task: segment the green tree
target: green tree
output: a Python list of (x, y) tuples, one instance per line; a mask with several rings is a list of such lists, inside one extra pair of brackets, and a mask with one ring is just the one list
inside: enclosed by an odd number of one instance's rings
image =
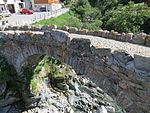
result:
[(87, 24), (86, 27), (87, 29), (92, 30), (100, 30), (101, 24), (102, 26), (102, 21), (100, 20), (95, 20), (95, 21)]
[(135, 4), (132, 2), (131, 2), (128, 4), (130, 5), (120, 6), (116, 9), (114, 9), (108, 12), (103, 18), (104, 23), (103, 24), (103, 28), (109, 30), (114, 30), (120, 32), (127, 32), (125, 33), (129, 32), (138, 33), (144, 31), (142, 32), (150, 33), (150, 31), (146, 28), (150, 28), (150, 24), (146, 25), (148, 22), (149, 24), (150, 18), (150, 10), (148, 10), (148, 8), (146, 4), (142, 3)]
[(102, 15), (106, 14), (104, 13), (112, 9), (113, 8), (117, 7), (119, 3), (119, 0), (94, 0), (94, 3), (93, 0), (89, 0), (90, 3), (93, 7), (97, 7), (100, 11), (102, 14)]
[(137, 3), (145, 2), (148, 0), (89, 0), (90, 4), (94, 7), (96, 7), (100, 10), (103, 15), (110, 10), (115, 9), (119, 6), (119, 4), (127, 5), (129, 3), (127, 2), (134, 1), (132, 2)]
[(72, 10), (76, 15), (74, 16), (76, 16), (80, 19), (81, 19), (82, 22), (91, 22), (100, 18), (101, 16), (101, 15), (98, 9), (97, 8), (93, 8), (89, 3), (88, 0), (78, 0), (77, 4), (72, 8)]

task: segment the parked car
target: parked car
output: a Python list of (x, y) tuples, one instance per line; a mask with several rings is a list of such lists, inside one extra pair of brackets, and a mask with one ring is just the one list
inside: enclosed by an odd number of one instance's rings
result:
[(33, 14), (34, 12), (35, 11), (28, 9), (30, 8), (24, 8), (19, 12), (22, 14)]
[(11, 14), (9, 10), (4, 10), (6, 11), (0, 11), (0, 15), (1, 17), (3, 12), (4, 16), (8, 17), (12, 15)]

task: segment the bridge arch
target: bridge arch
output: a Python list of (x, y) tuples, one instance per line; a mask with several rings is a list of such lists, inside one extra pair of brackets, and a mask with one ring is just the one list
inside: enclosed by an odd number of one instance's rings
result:
[(93, 57), (94, 55), (90, 46), (90, 40), (86, 39), (70, 39), (69, 34), (66, 32), (58, 30), (53, 30), (55, 31), (45, 32), (28, 32), (30, 31), (23, 32), (19, 31), (17, 32), (11, 31), (3, 33), (2, 34), (3, 36), (2, 41), (3, 39), (1, 46), (2, 46), (1, 53), (2, 54), (7, 58), (8, 62), (16, 67), (17, 72), (20, 72), (23, 62), (29, 57), (33, 55), (44, 55), (51, 56), (73, 67), (78, 74), (86, 74), (88, 70), (87, 68), (88, 68), (87, 64), (91, 58), (91, 54)]
[[(9, 63), (15, 66), (18, 72), (20, 71), (21, 67), (26, 60), (31, 56), (36, 55), (43, 55), (52, 56), (57, 59), (73, 67), (78, 74), (82, 74), (89, 78), (99, 86), (122, 106), (127, 109), (129, 109), (132, 113), (132, 109), (142, 110), (143, 111), (147, 111), (143, 107), (137, 104), (139, 98), (142, 98), (144, 100), (143, 105), (147, 104), (147, 98), (141, 97), (143, 94), (147, 95), (148, 91), (144, 85), (145, 83), (149, 83), (147, 77), (140, 76), (140, 73), (133, 71), (135, 70), (124, 68), (118, 64), (114, 64), (111, 62), (106, 62), (108, 56), (110, 56), (111, 60), (116, 60), (111, 52), (111, 50), (107, 48), (93, 47), (91, 44), (90, 40), (86, 39), (81, 39), (79, 38), (73, 39), (70, 37), (68, 32), (57, 30), (52, 30), (47, 32), (43, 32), (17, 31), (10, 31), (0, 32), (0, 53), (5, 56)], [(129, 96), (136, 98), (137, 100), (133, 101)], [(132, 108), (131, 110), (130, 105)]]

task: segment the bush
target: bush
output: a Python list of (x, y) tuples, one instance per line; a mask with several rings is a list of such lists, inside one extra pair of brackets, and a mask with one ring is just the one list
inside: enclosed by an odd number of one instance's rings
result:
[(150, 31), (146, 28), (150, 28), (150, 24), (148, 24), (150, 20), (150, 10), (149, 12), (148, 7), (147, 5), (143, 3), (135, 4), (132, 2), (130, 2), (129, 5), (123, 6), (119, 6), (116, 10), (112, 10), (107, 13), (103, 18), (104, 23), (103, 24), (103, 28), (109, 30), (115, 30), (115, 31), (128, 33), (129, 32), (137, 33), (142, 32), (150, 33)]
[(80, 19), (77, 18), (72, 16), (73, 17), (68, 18), (67, 21), (66, 25), (70, 27), (74, 27), (81, 28), (82, 24), (82, 21), (81, 23)]
[(95, 20), (100, 18), (101, 16), (101, 15), (98, 9), (97, 8), (93, 8), (89, 3), (88, 0), (78, 0), (77, 4), (72, 8), (72, 10), (75, 14), (75, 16), (79, 18), (82, 22), (88, 22), (95, 21)]
[(113, 9), (116, 9), (119, 5), (120, 4), (127, 5), (128, 3), (128, 2), (132, 1), (136, 3), (146, 2), (144, 1), (146, 0), (89, 0), (90, 4), (94, 7), (97, 7), (104, 17), (105, 13), (107, 13), (109, 11)]
[(100, 20), (95, 20), (94, 22), (87, 24), (86, 28), (87, 26), (87, 29), (92, 30), (100, 30), (101, 29), (100, 26), (102, 25), (102, 21)]

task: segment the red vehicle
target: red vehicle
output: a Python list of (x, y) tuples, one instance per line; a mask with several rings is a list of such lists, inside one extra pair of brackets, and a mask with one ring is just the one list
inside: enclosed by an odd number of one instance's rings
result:
[(22, 14), (33, 14), (34, 12), (35, 11), (28, 9), (30, 8), (24, 8), (19, 12)]

